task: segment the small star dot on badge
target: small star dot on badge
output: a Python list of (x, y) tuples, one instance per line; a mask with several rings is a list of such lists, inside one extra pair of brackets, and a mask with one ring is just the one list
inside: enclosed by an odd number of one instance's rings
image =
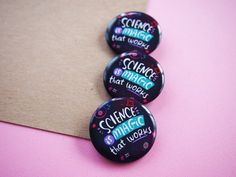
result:
[(115, 94), (117, 91), (117, 89), (114, 88), (113, 91)]
[(128, 99), (126, 105), (127, 106), (134, 106), (134, 100), (132, 100)]
[(143, 148), (146, 149), (149, 147), (149, 143), (147, 142), (146, 141), (143, 145)]
[(125, 156), (127, 158), (131, 155), (128, 153), (126, 153)]
[(120, 156), (120, 160), (125, 160), (125, 158), (122, 154), (122, 156)]
[(98, 114), (100, 117), (103, 113), (103, 111), (99, 111)]

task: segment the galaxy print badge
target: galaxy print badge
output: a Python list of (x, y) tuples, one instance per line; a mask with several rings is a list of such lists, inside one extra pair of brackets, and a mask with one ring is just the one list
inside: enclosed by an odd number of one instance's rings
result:
[(134, 99), (132, 98), (115, 98), (101, 105), (95, 112), (92, 117), (89, 127), (90, 137), (93, 144), (96, 150), (104, 157), (113, 161), (124, 163), (133, 161), (138, 159), (144, 156), (151, 148), (155, 140), (156, 134), (156, 127), (154, 119), (151, 113), (147, 109), (146, 107)]
[(137, 50), (143, 53), (148, 54), (152, 52), (152, 51), (156, 49), (160, 41), (161, 36), (161, 32), (160, 27), (158, 23), (155, 19), (148, 15), (142, 12), (127, 12), (119, 15), (112, 20), (109, 24), (107, 28), (105, 37), (107, 42), (111, 48), (111, 49), (117, 53), (121, 53), (134, 50)]
[(155, 99), (161, 92), (164, 85), (164, 73), (162, 68), (160, 64), (153, 58), (147, 54), (143, 54), (136, 51), (127, 52), (117, 56), (112, 59), (108, 64), (104, 72), (103, 79), (105, 87), (110, 96), (114, 98), (117, 97), (132, 97), (144, 104), (148, 103)]

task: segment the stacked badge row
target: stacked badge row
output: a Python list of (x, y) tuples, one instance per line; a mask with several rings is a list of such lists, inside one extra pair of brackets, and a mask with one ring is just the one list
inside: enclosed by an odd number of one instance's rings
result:
[(108, 44), (115, 53), (119, 54), (110, 61), (106, 67), (103, 76), (104, 85), (108, 93), (113, 99), (101, 105), (92, 116), (89, 129), (91, 141), (98, 152), (105, 157), (113, 161), (120, 162), (130, 162), (138, 159), (144, 156), (151, 148), (155, 140), (156, 134), (156, 123), (150, 111), (143, 105), (152, 101), (160, 94), (164, 85), (164, 73), (160, 64), (153, 58), (149, 54), (156, 49), (160, 42), (161, 34), (160, 27), (157, 21), (147, 14), (140, 12), (127, 12), (119, 15), (110, 22), (106, 31), (105, 37)]

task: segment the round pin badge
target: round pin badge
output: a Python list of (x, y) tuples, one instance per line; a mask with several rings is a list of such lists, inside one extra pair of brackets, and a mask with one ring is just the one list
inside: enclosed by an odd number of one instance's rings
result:
[(127, 12), (119, 15), (112, 20), (109, 24), (107, 28), (105, 36), (107, 42), (111, 48), (112, 49), (117, 53), (121, 53), (134, 50), (137, 50), (143, 53), (149, 54), (150, 53), (156, 49), (160, 41), (161, 36), (161, 32), (160, 27), (157, 21), (152, 17), (142, 12)]
[(144, 104), (148, 103), (155, 99), (161, 92), (164, 85), (164, 73), (162, 68), (160, 64), (153, 58), (147, 54), (143, 54), (136, 51), (127, 52), (117, 56), (112, 59), (108, 64), (104, 72), (103, 77), (104, 85), (107, 91), (112, 98), (119, 97), (132, 97)]
[(136, 160), (144, 156), (151, 148), (155, 140), (156, 134), (156, 126), (155, 121), (152, 115), (146, 107), (134, 99), (125, 97), (127, 98), (116, 98), (104, 103), (96, 110), (91, 119), (89, 130), (91, 140), (96, 150), (103, 156), (113, 161), (122, 163), (129, 162)]

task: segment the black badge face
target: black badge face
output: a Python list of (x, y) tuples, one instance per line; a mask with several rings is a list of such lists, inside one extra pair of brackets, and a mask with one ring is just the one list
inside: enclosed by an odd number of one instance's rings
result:
[(144, 13), (140, 12), (126, 12), (128, 13), (123, 13), (114, 18), (110, 23), (106, 31), (106, 39), (110, 47), (117, 53), (121, 53), (134, 50), (137, 50), (143, 53), (148, 54), (155, 50), (160, 42), (161, 34), (160, 28), (158, 22), (150, 16)]
[(163, 87), (164, 83), (164, 74), (162, 69), (159, 63), (153, 58), (147, 54), (143, 54), (139, 52), (133, 51), (132, 52), (124, 53), (112, 59), (105, 69), (103, 78), (105, 87), (109, 94), (113, 97), (132, 97), (144, 104), (148, 103), (156, 98), (160, 93)]
[(138, 159), (144, 156), (151, 148), (155, 140), (156, 132), (156, 127), (154, 119), (151, 113), (142, 105), (137, 101), (132, 98), (117, 98), (109, 101), (100, 106), (95, 112), (92, 117), (90, 124), (90, 137), (93, 144), (97, 151), (102, 155), (110, 160), (123, 163), (124, 162), (130, 162)]

